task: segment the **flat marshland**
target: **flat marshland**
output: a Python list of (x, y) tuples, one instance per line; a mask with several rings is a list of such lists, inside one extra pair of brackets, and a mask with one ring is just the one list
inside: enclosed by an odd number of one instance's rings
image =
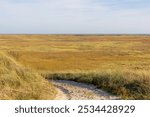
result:
[[(40, 97), (36, 90), (36, 86), (39, 87), (40, 91), (43, 92), (43, 96), (45, 95), (47, 91), (51, 92), (51, 95), (49, 99), (53, 99), (55, 95), (55, 88), (43, 78), (51, 79), (72, 80), (78, 82), (82, 82), (90, 84), (93, 84), (99, 88), (120, 96), (124, 99), (150, 99), (150, 36), (144, 35), (103, 35), (105, 36), (99, 35), (0, 35), (0, 53), (1, 51), (0, 60), (0, 98), (3, 99), (33, 99), (48, 99), (46, 98)], [(12, 64), (17, 70), (10, 68), (8, 62), (3, 62), (6, 60), (7, 61), (10, 59)], [(21, 74), (18, 73), (18, 69), (21, 69)], [(29, 71), (31, 71), (32, 75), (28, 75)], [(29, 97), (25, 95), (25, 94), (30, 93)], [(28, 72), (24, 71), (26, 68)], [(36, 81), (36, 78), (38, 74), (38, 78)], [(28, 77), (28, 80), (25, 79)], [(13, 91), (17, 91), (13, 93)], [(23, 93), (24, 95), (20, 95)], [(48, 95), (44, 96), (48, 97)], [(18, 86), (20, 89), (19, 91)]]

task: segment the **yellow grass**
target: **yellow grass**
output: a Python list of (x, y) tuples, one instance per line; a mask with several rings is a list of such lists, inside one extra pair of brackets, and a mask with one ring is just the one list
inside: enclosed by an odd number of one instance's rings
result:
[(38, 99), (53, 99), (55, 96), (56, 92), (54, 87), (48, 82), (43, 79), (45, 78), (43, 78), (32, 70), (30, 69), (25, 68), (21, 65), (16, 62), (15, 60), (8, 56), (2, 53), (0, 53), (0, 99)]
[(0, 35), (0, 51), (6, 53), (24, 66), (29, 67), (40, 72), (45, 73), (94, 73), (99, 73), (102, 71), (111, 71), (115, 70), (125, 71), (129, 71), (136, 72), (141, 78), (140, 72), (148, 74), (147, 75), (149, 79), (150, 73), (149, 75), (150, 66), (150, 36), (142, 35), (141, 36), (135, 35), (108, 36), (84, 35), (86, 36), (78, 35), (21, 35)]
[(134, 70), (137, 69), (142, 70), (146, 70), (150, 69), (150, 36), (77, 36), (69, 35), (71, 36), (61, 35), (0, 35), (0, 50), (5, 52), (12, 51), (16, 52), (19, 54), (18, 58), (19, 62), (20, 62), (26, 66), (29, 66), (35, 69), (41, 70), (52, 71), (57, 72), (70, 70), (73, 71), (92, 71), (104, 69), (130, 69)]

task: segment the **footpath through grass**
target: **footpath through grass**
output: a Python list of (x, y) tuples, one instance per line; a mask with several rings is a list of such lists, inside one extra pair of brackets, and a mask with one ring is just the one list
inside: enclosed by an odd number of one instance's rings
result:
[(129, 71), (120, 72), (118, 71), (110, 71), (108, 72), (104, 71), (106, 72), (92, 73), (51, 73), (43, 75), (48, 79), (51, 79), (56, 80), (54, 79), (61, 80), (70, 80), (84, 83), (93, 84), (99, 88), (109, 92), (111, 93), (122, 97), (122, 99), (135, 99), (137, 100), (150, 99), (150, 76), (148, 72), (142, 71), (133, 72)]

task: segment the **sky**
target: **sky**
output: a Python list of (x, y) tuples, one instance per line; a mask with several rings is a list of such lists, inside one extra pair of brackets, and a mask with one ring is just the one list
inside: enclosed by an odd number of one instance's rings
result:
[(0, 0), (0, 33), (3, 34), (150, 34), (150, 0)]

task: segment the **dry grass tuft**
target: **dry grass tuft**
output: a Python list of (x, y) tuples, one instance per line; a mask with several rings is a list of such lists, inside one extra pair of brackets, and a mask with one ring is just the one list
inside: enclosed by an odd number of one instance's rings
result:
[(0, 99), (15, 99), (19, 100), (34, 99), (52, 99), (55, 97), (55, 93), (56, 93), (54, 88), (50, 83), (46, 81), (39, 75), (32, 70), (30, 69), (25, 68), (16, 62), (15, 60), (8, 56), (2, 53), (0, 53)]

